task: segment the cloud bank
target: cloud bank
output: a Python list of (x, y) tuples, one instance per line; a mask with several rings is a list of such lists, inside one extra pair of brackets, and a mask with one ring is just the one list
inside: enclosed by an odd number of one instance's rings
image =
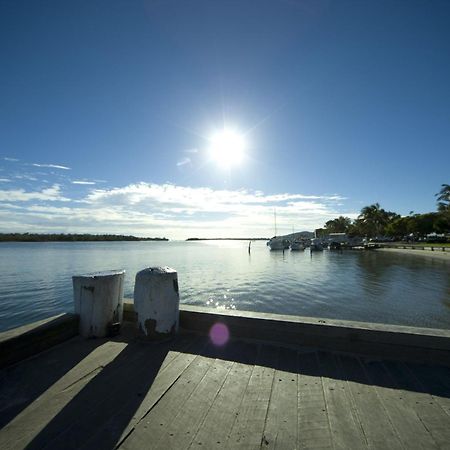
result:
[[(174, 239), (184, 239), (188, 237), (271, 237), (274, 233), (274, 210), (277, 216), (278, 234), (288, 233), (294, 230), (312, 230), (323, 225), (328, 220), (342, 214), (355, 218), (357, 213), (341, 210), (346, 198), (339, 195), (306, 195), (299, 193), (284, 193), (266, 194), (260, 191), (215, 189), (210, 188), (139, 182), (120, 187), (97, 189), (89, 186), (92, 182), (74, 179), (67, 188), (56, 183), (50, 187), (31, 190), (20, 188), (0, 190), (0, 231), (74, 232), (134, 234), (140, 236), (164, 236)], [(67, 192), (71, 183), (85, 185), (87, 191), (79, 197), (71, 197)]]

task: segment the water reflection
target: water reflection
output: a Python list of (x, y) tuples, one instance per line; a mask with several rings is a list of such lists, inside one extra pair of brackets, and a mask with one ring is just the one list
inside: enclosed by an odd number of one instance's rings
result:
[(132, 297), (135, 273), (146, 266), (167, 265), (178, 269), (181, 302), (221, 309), (251, 310), (274, 313), (445, 328), (450, 328), (450, 264), (444, 261), (406, 255), (380, 252), (315, 252), (312, 256), (308, 250), (297, 252), (286, 252), (269, 251), (264, 242), (253, 242), (248, 254), (248, 241), (209, 241), (205, 242), (50, 243), (4, 244), (0, 247), (2, 254), (0, 261), (0, 329), (8, 328), (72, 309), (72, 291), (71, 278), (73, 274), (117, 268), (126, 268), (125, 296)]

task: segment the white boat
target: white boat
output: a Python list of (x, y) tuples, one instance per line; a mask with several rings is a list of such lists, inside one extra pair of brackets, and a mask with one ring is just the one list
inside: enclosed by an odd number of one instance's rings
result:
[(276, 237), (276, 236), (272, 238), (267, 242), (267, 246), (269, 246), (270, 250), (284, 250), (289, 248), (289, 242), (287, 239), (280, 237)]
[(275, 232), (275, 236), (270, 239), (266, 244), (270, 249), (271, 250), (284, 250), (289, 248), (290, 242), (286, 238), (282, 237), (276, 236), (277, 230), (276, 215), (276, 211), (274, 208), (274, 218)]
[(314, 239), (311, 239), (311, 243), (310, 248), (311, 252), (314, 251), (323, 251), (323, 246), (320, 240), (316, 238), (312, 238)]
[(302, 241), (298, 240), (294, 240), (290, 245), (290, 246), (291, 251), (302, 251), (306, 248), (305, 247)]

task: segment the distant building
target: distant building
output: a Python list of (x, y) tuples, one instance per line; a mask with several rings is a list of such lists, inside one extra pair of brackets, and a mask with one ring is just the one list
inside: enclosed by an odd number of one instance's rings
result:
[(321, 228), (314, 230), (314, 236), (315, 238), (319, 238), (323, 237), (327, 234), (325, 229)]
[(347, 242), (349, 239), (346, 233), (329, 233), (327, 237), (328, 241), (338, 243)]

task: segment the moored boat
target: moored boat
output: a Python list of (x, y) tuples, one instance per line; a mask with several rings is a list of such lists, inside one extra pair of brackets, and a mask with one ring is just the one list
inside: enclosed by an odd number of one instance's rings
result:
[(342, 248), (341, 243), (333, 241), (331, 242), (330, 242), (328, 246), (329, 250), (341, 250)]
[(323, 246), (320, 240), (316, 238), (312, 238), (314, 239), (311, 239), (311, 243), (310, 248), (311, 252), (314, 251), (323, 251)]
[(270, 239), (267, 243), (267, 246), (269, 246), (270, 250), (284, 250), (289, 248), (289, 242), (286, 238), (278, 237), (274, 236), (274, 237)]
[(302, 251), (306, 248), (301, 240), (294, 240), (290, 245), (291, 252), (292, 251)]

